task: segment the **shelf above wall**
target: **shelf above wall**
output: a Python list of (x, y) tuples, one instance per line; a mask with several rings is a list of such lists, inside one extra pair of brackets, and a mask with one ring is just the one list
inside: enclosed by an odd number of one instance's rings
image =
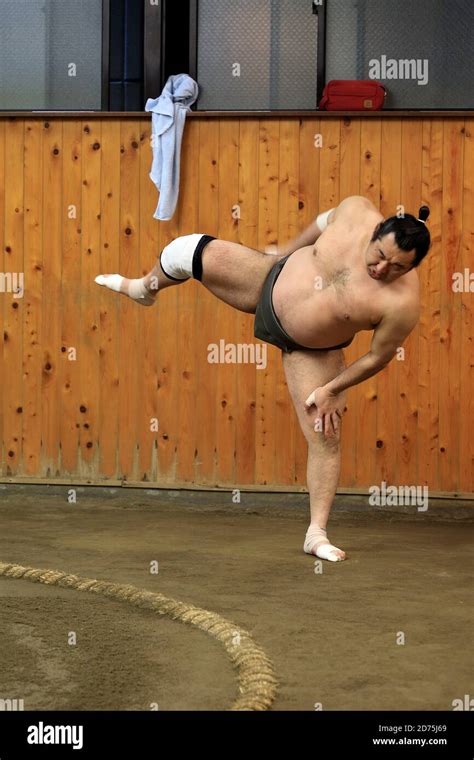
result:
[[(422, 117), (433, 118), (470, 118), (474, 116), (474, 110), (461, 110), (394, 110), (341, 112), (341, 111), (235, 111), (189, 111), (186, 117), (195, 118), (284, 118), (330, 118), (334, 117), (361, 118), (392, 118), (409, 117), (418, 118)], [(76, 111), (5, 111), (0, 113), (0, 119), (48, 118), (97, 119), (139, 119), (150, 120), (150, 114), (145, 112)]]

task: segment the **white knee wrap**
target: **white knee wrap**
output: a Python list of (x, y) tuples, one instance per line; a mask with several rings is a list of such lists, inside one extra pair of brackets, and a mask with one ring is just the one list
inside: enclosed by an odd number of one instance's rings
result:
[(163, 249), (161, 256), (161, 266), (165, 274), (173, 279), (183, 280), (193, 276), (193, 259), (195, 251), (199, 242), (203, 236), (202, 234), (191, 234), (176, 238)]
[(316, 222), (321, 232), (323, 232), (326, 228), (328, 224), (328, 218), (331, 213), (334, 209), (334, 207), (326, 212), (324, 212), (318, 215), (316, 219)]

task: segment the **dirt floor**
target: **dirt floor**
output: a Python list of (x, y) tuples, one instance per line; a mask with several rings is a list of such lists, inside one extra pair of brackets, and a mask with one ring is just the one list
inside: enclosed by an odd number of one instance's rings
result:
[[(331, 517), (329, 538), (348, 553), (346, 563), (322, 563), (322, 574), (301, 547), (308, 522), (308, 496), (284, 494), (268, 495), (242, 492), (240, 504), (233, 504), (229, 493), (76, 487), (77, 504), (67, 503), (68, 487), (0, 486), (0, 561), (60, 570), (86, 577), (131, 584), (216, 612), (249, 632), (273, 663), (279, 686), (273, 710), (314, 710), (317, 703), (325, 710), (452, 710), (452, 701), (472, 692), (472, 547), (473, 503), (431, 501), (427, 512), (419, 513), (415, 507), (369, 509), (363, 497), (338, 497)], [(206, 633), (156, 614), (94, 595), (18, 580), (0, 579), (0, 699), (24, 699), (24, 710), (149, 710), (152, 704), (160, 710), (226, 710), (237, 696), (237, 676), (223, 646)], [(159, 561), (159, 574), (150, 574), (150, 562)]]

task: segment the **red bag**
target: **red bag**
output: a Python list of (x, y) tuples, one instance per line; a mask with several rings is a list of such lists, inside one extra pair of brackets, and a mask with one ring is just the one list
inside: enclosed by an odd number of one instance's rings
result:
[(373, 80), (332, 80), (324, 87), (323, 94), (319, 106), (320, 110), (340, 111), (381, 110), (383, 107), (386, 94), (385, 88), (380, 83)]

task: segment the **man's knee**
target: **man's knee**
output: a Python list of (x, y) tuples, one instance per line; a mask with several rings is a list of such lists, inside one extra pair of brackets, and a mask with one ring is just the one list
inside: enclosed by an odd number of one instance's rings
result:
[(331, 452), (335, 453), (339, 452), (340, 444), (342, 420), (338, 417), (336, 430), (327, 418), (325, 425), (330, 424), (329, 435), (324, 431), (322, 418), (317, 418), (314, 408), (304, 412), (305, 416), (301, 423), (301, 427), (308, 444), (324, 452)]
[(328, 435), (323, 432), (315, 433), (315, 437), (311, 445), (325, 453), (338, 454), (340, 450), (340, 428), (336, 433), (332, 432)]
[(308, 443), (317, 450), (326, 453), (330, 453), (337, 454), (340, 450), (340, 427), (337, 432), (332, 431), (328, 434), (322, 431), (314, 432), (313, 433)]
[(176, 238), (163, 249), (160, 259), (160, 265), (163, 272), (169, 279), (180, 280), (182, 281), (192, 277), (198, 280), (202, 280), (202, 254), (205, 246), (211, 241), (216, 239), (212, 236), (201, 234), (191, 234)]

